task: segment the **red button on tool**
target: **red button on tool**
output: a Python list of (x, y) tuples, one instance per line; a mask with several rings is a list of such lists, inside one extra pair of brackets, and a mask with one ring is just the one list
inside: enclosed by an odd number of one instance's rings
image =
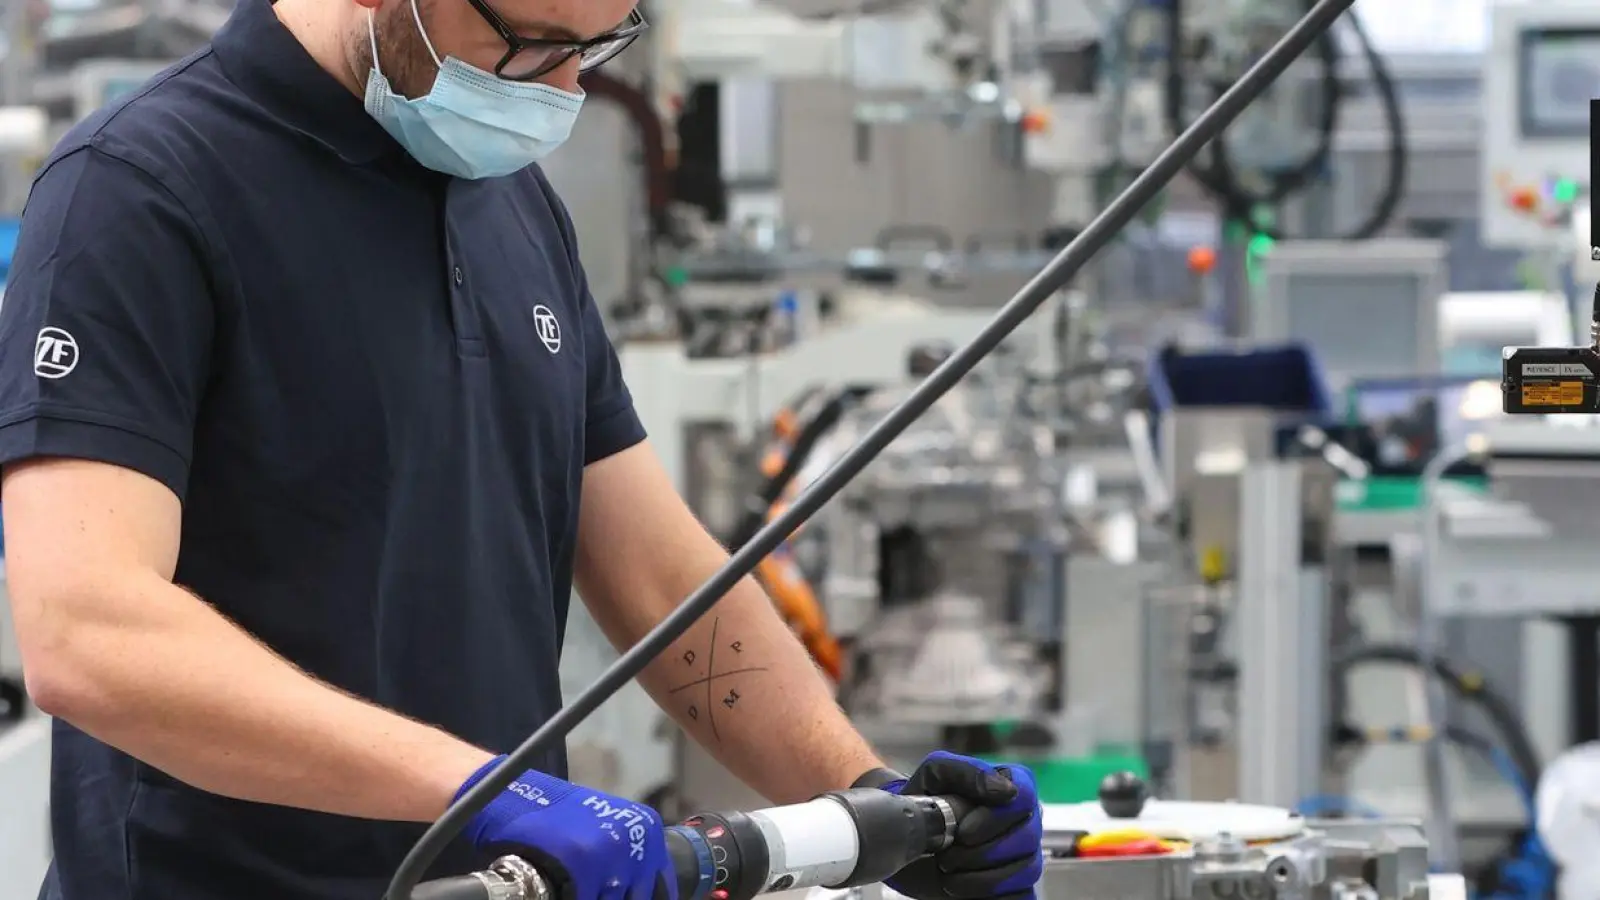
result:
[(699, 817), (693, 817), (684, 821), (682, 825), (693, 828), (701, 826), (705, 820)]
[(728, 891), (721, 889), (717, 889), (710, 892), (709, 896), (710, 900), (726, 900), (729, 896)]
[(706, 838), (715, 839), (722, 837), (726, 832), (722, 826), (718, 825), (719, 826), (714, 826), (706, 831)]

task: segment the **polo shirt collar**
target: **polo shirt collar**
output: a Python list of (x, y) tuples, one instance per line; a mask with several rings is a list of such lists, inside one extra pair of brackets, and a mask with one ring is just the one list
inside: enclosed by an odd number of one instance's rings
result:
[(271, 0), (241, 0), (227, 22), (213, 37), (212, 47), (229, 79), (270, 114), (310, 138), (323, 144), (352, 165), (371, 162), (401, 149), (395, 140), (366, 112), (363, 101), (320, 66), (275, 15)]

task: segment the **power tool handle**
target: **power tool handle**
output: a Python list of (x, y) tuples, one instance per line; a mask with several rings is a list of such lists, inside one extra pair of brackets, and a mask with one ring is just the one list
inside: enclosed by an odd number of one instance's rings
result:
[(666, 844), (674, 875), (677, 882), (677, 896), (681, 898), (694, 897), (698, 891), (702, 868), (698, 852), (695, 845), (679, 825), (666, 830)]

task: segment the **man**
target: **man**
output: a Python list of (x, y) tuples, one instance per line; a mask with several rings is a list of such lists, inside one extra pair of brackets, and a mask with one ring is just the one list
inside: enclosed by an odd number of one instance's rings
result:
[[(0, 325), (0, 448), (10, 589), (30, 691), (55, 718), (53, 807), (56, 862), (41, 896), (63, 900), (372, 900), (425, 823), (560, 706), (557, 669), (571, 584), (618, 647), (633, 644), (726, 559), (675, 493), (647, 443), (585, 281), (568, 216), (534, 163), (565, 140), (581, 104), (578, 75), (616, 54), (646, 27), (626, 0), (245, 0), (210, 46), (71, 132), (41, 170), (30, 199)], [(1029, 895), (1040, 871), (1039, 809), (1029, 774), (936, 754), (907, 780), (881, 768), (758, 589), (747, 581), (642, 677), (659, 703), (746, 782), (779, 803), (858, 783), (894, 791), (963, 794), (984, 806), (963, 819), (955, 847), (904, 872), (894, 884), (921, 900)], [(645, 900), (674, 894), (658, 816), (633, 808), (650, 825), (640, 841), (614, 841), (582, 801), (605, 795), (561, 781), (565, 760), (554, 754), (477, 817), (437, 873), (461, 872), (508, 848), (537, 861), (578, 900)], [(718, 674), (716, 692), (677, 690)]]

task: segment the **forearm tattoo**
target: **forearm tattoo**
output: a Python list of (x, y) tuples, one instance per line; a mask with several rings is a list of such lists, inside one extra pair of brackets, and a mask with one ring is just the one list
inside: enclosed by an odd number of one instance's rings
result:
[(703, 651), (685, 650), (680, 657), (681, 665), (692, 674), (693, 680), (671, 689), (670, 694), (685, 696), (690, 700), (685, 712), (693, 722), (706, 722), (714, 739), (721, 740), (717, 717), (719, 711), (726, 714), (736, 709), (743, 699), (740, 688), (739, 677), (767, 671), (767, 666), (751, 665), (743, 656), (745, 651), (740, 641), (719, 636), (720, 622), (720, 618), (713, 621), (709, 643)]

